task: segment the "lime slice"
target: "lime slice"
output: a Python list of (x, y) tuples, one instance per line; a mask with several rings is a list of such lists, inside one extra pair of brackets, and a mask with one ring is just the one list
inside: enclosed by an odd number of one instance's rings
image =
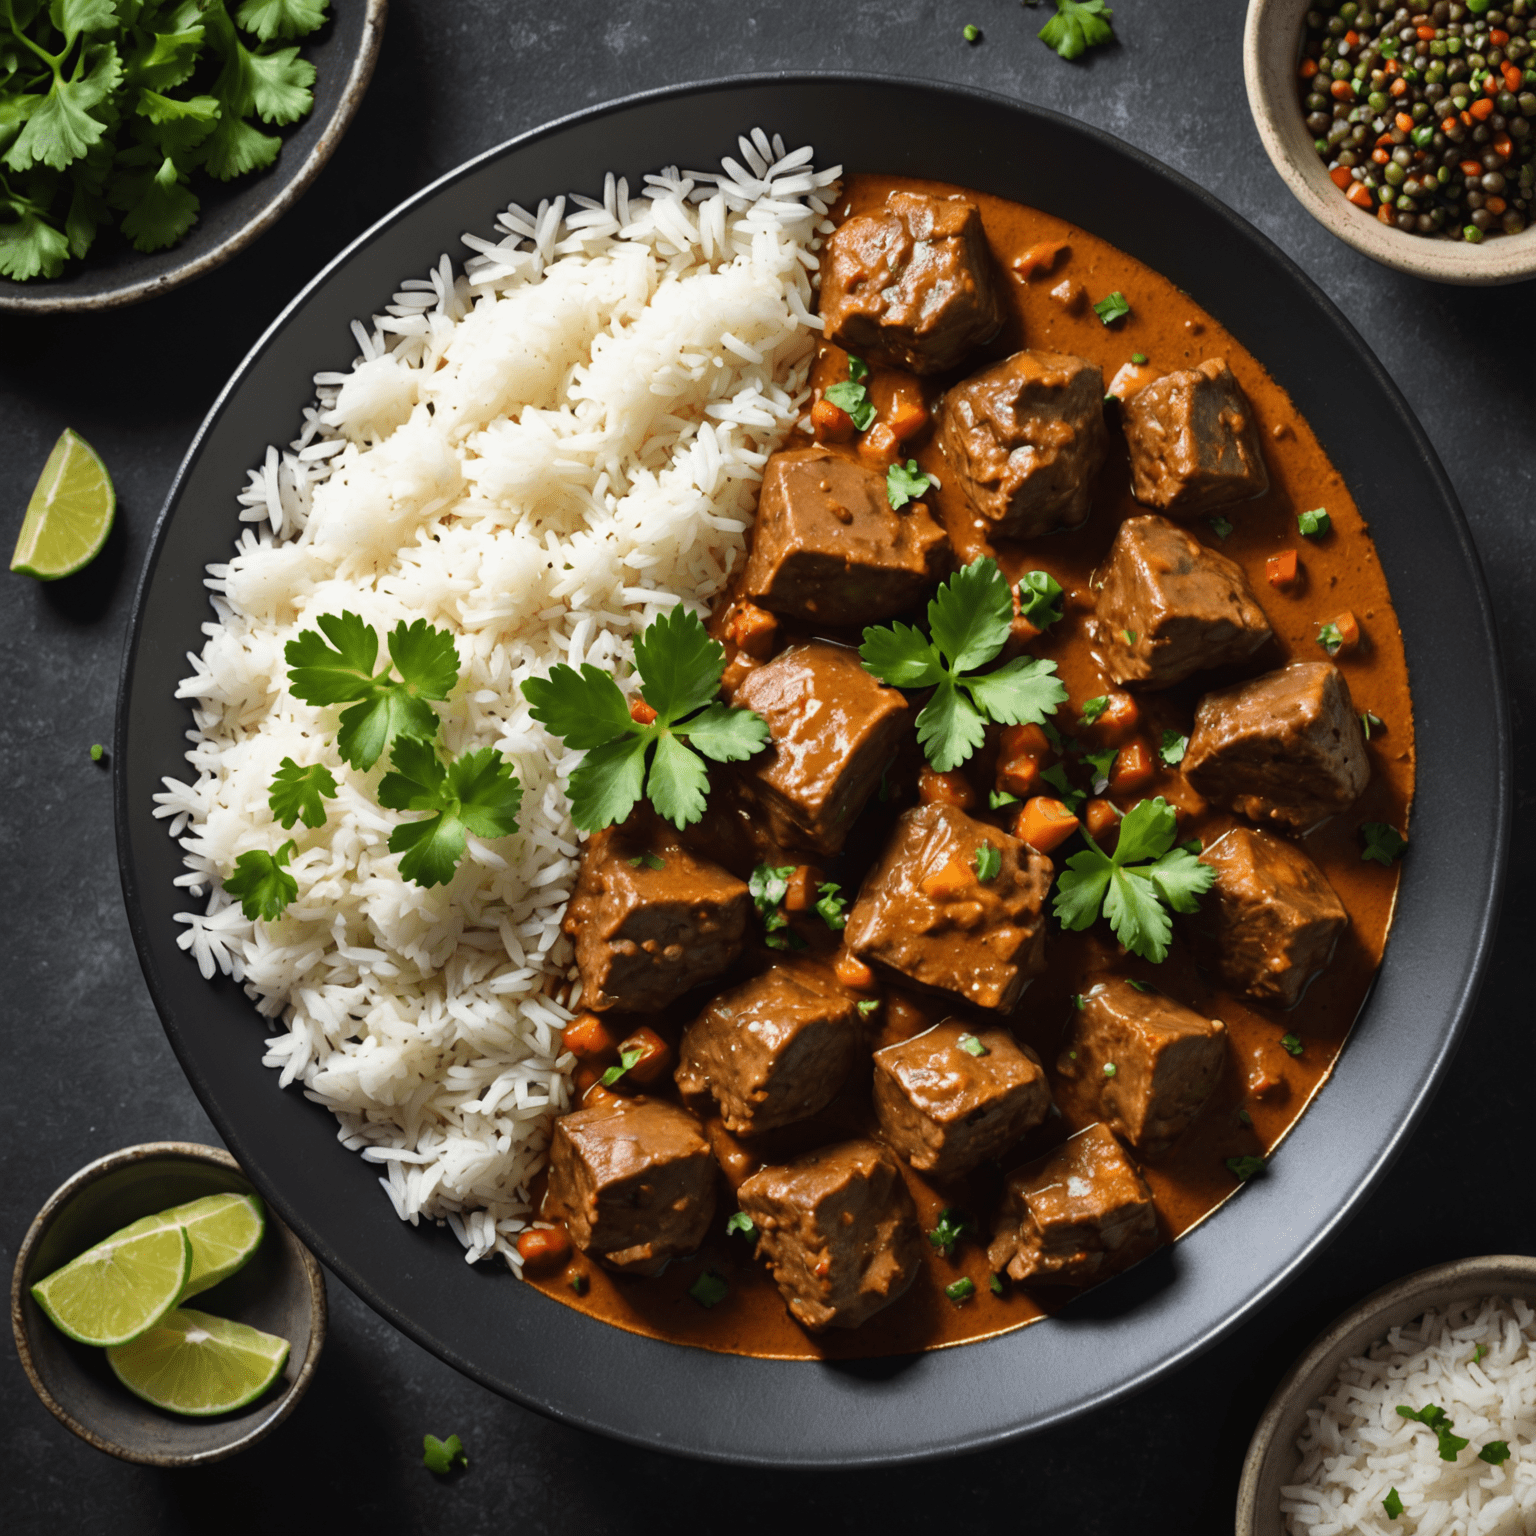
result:
[(73, 431), (66, 428), (54, 446), (31, 497), (9, 569), (45, 581), (74, 574), (96, 558), (111, 531), (115, 512), (115, 491), (105, 465), (87, 443)]
[(31, 1287), (32, 1297), (61, 1331), (82, 1343), (99, 1346), (119, 1345), (136, 1337), (162, 1319), (178, 1302), (191, 1270), (192, 1248), (186, 1232), (178, 1225), (163, 1225), (151, 1217), (111, 1236)]
[(289, 1351), (288, 1341), (242, 1324), (191, 1309), (175, 1309), (140, 1337), (106, 1351), (109, 1363), (122, 1384), (145, 1401), (169, 1411), (188, 1416), (206, 1416), (235, 1410), (259, 1398), (283, 1370)]
[(182, 1300), (208, 1289), (240, 1270), (261, 1244), (265, 1227), (264, 1207), (257, 1196), (226, 1193), (206, 1197), (163, 1211), (159, 1220), (184, 1226), (192, 1244), (192, 1264)]

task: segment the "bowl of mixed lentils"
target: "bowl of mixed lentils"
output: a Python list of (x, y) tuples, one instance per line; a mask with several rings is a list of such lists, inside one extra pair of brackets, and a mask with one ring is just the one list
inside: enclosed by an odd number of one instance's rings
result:
[(1309, 212), (1340, 238), (1383, 264), (1435, 280), (1468, 284), (1498, 284), (1536, 277), (1536, 0), (1413, 0), (1405, 5), (1369, 0), (1250, 0), (1245, 40), (1245, 72), (1250, 103), (1266, 150), (1279, 173)]

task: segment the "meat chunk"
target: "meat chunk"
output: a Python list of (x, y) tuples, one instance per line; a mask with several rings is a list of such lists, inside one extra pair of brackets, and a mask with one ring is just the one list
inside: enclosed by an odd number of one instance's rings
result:
[(1158, 1246), (1160, 1239), (1151, 1190), (1108, 1128), (1095, 1123), (1043, 1157), (1009, 1174), (988, 1258), (993, 1269), (1021, 1282), (1087, 1286), (1134, 1264)]
[(760, 495), (751, 553), (741, 583), (742, 594), (776, 613), (805, 622), (855, 627), (886, 621), (913, 608), (946, 573), (950, 563), (948, 537), (922, 502), (910, 502), (898, 512), (890, 507), (884, 473), (819, 447), (776, 452), (768, 461)]
[(1210, 358), (1192, 369), (1175, 371), (1143, 387), (1123, 401), (1122, 420), (1129, 450), (1133, 494), (1138, 501), (1182, 517), (1198, 516), (1264, 494), (1269, 483), (1253, 408), (1223, 358)]
[(950, 1019), (911, 1039), (875, 1052), (873, 1103), (887, 1141), (917, 1169), (938, 1178), (958, 1177), (998, 1154), (1043, 1121), (1050, 1107), (1050, 1092), (1038, 1057), (1027, 1047), (1020, 1046), (1007, 1029)]
[(1025, 350), (962, 382), (946, 394), (939, 418), (940, 445), (956, 479), (993, 538), (1030, 538), (1082, 523), (1088, 516), (1092, 483), (1108, 452), (1108, 436), (1103, 413), (1104, 384), (1100, 367), (1084, 359), (1054, 352)]
[(1271, 638), (1271, 628), (1238, 563), (1205, 546), (1165, 518), (1147, 515), (1122, 522), (1100, 575), (1091, 633), (1099, 659), (1116, 683), (1138, 683), (1155, 688), (1168, 687), (1203, 669), (1245, 660)]
[(1235, 686), (1209, 693), (1201, 701), (1182, 767), (1187, 780), (1208, 800), (1253, 819), (1303, 831), (1350, 806), (1366, 786), (1370, 773), (1364, 733), (1342, 673), (1330, 662), (1299, 662)]
[(1199, 914), (1190, 923), (1197, 956), (1207, 968), (1247, 998), (1286, 1010), (1296, 1005), (1309, 981), (1325, 967), (1349, 921), (1346, 910), (1324, 875), (1302, 849), (1264, 830), (1235, 827), (1202, 852), (1200, 860), (1216, 870), (1215, 885), (1201, 898)]
[(1084, 994), (1056, 1068), (1062, 1077), (1077, 1082), (1092, 1111), (1141, 1156), (1158, 1156), (1190, 1124), (1218, 1083), (1227, 1056), (1227, 1032), (1223, 1021), (1208, 1019), (1165, 996), (1117, 978), (1099, 982)]
[(856, 650), (817, 641), (790, 647), (773, 660), (751, 671), (735, 691), (734, 704), (756, 711), (768, 723), (771, 745), (745, 765), (742, 783), (768, 814), (770, 830), (781, 842), (806, 844), (823, 855), (837, 853), (895, 752), (907, 720), (908, 707), (900, 691), (882, 686), (862, 668)]
[(696, 1251), (707, 1231), (715, 1209), (715, 1162), (698, 1122), (683, 1109), (660, 1100), (642, 1098), (565, 1114), (554, 1121), (544, 1216), (563, 1220), (576, 1246), (615, 1270), (646, 1275), (658, 1274), (671, 1259)]
[(762, 1133), (810, 1117), (833, 1099), (861, 1051), (863, 1035), (856, 997), (841, 986), (827, 967), (805, 959), (774, 964), (768, 971), (717, 996), (683, 1032), (675, 1081), (684, 1095), (712, 1094), (727, 1129), (736, 1134)]
[(562, 926), (575, 940), (584, 1006), (594, 1010), (656, 1011), (693, 987), (722, 973), (739, 954), (752, 901), (747, 885), (718, 865), (689, 853), (662, 824), (643, 817), (593, 834), (583, 851), (579, 877)]
[(757, 1255), (765, 1259), (793, 1317), (809, 1331), (856, 1327), (904, 1294), (923, 1263), (923, 1243), (916, 1210), (893, 1153), (873, 1141), (855, 1140), (820, 1149), (784, 1165), (766, 1167), (741, 1184), (737, 1199), (760, 1233)]
[[(1030, 980), (1044, 969), (1044, 905), (1053, 874), (1052, 862), (1001, 830), (976, 820), (949, 803), (931, 803), (908, 810), (899, 819), (880, 860), (867, 876), (845, 929), (845, 944), (856, 956), (926, 989), (950, 995), (973, 1006), (1006, 1011), (1012, 1008)], [(998, 873), (983, 881), (977, 872), (977, 854), (985, 843), (996, 850)]]
[(847, 220), (828, 238), (821, 263), (820, 311), (828, 340), (868, 360), (924, 374), (944, 372), (958, 364), (970, 348), (992, 338), (1004, 318), (978, 207), (960, 197), (936, 198), (922, 193), (892, 192), (880, 212)]

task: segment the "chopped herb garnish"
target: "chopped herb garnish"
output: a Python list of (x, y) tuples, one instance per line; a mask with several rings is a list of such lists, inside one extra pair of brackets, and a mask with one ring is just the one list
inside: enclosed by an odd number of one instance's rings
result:
[(824, 398), (848, 414), (857, 430), (864, 431), (874, 422), (876, 415), (875, 407), (862, 380), (868, 377), (868, 367), (862, 360), (849, 355), (849, 380), (833, 384), (824, 391)]
[(1167, 908), (1183, 913), (1198, 911), (1198, 899), (1214, 882), (1215, 871), (1184, 848), (1174, 847), (1178, 820), (1173, 809), (1162, 797), (1141, 801), (1122, 819), (1114, 855), (1105, 855), (1085, 829), (1082, 834), (1089, 847), (1071, 856), (1059, 879), (1053, 912), (1069, 931), (1087, 930), (1103, 912), (1118, 940), (1134, 953), (1157, 964), (1165, 960), (1173, 931)]
[(868, 379), (870, 371), (867, 364), (860, 357), (850, 354), (848, 358), (848, 362), (850, 379), (857, 383)]
[(1181, 848), (1197, 856), (1203, 851), (1203, 845), (1200, 838), (1196, 837), (1179, 844)]
[(608, 1068), (603, 1074), (600, 1080), (602, 1086), (610, 1088), (644, 1057), (645, 1051), (643, 1047), (635, 1046), (621, 1051), (619, 1063)]
[(1246, 1127), (1252, 1127), (1252, 1118), (1249, 1112), (1245, 1109), (1240, 1108), (1237, 1113), (1237, 1118), (1240, 1123)]
[(726, 1224), (726, 1234), (731, 1235), (740, 1234), (749, 1241), (755, 1241), (757, 1234), (757, 1230), (751, 1218), (743, 1211), (738, 1210), (730, 1216)]
[(1477, 1452), (1478, 1459), (1490, 1465), (1500, 1465), (1509, 1459), (1511, 1453), (1508, 1443), (1504, 1441), (1493, 1441), (1488, 1443)]
[(1137, 642), (1138, 636), (1138, 632), (1126, 629), (1121, 631), (1126, 644), (1134, 646)]
[(989, 841), (985, 841), (977, 847), (974, 859), (974, 867), (979, 881), (991, 881), (1001, 870), (1001, 854), (996, 845)]
[(101, 762), (105, 754), (105, 749), (103, 745), (98, 743), (91, 746), (89, 750), (89, 755), (92, 762)]
[(287, 865), (297, 846), (290, 838), (273, 854), (260, 850), (249, 851), (236, 858), (236, 868), (223, 882), (226, 892), (240, 901), (243, 913), (248, 920), (274, 921), (281, 916), (287, 905), (298, 897), (297, 880), (287, 872)]
[(1166, 729), (1162, 733), (1159, 754), (1165, 765), (1175, 768), (1184, 758), (1188, 745), (1188, 737), (1174, 730)]
[(990, 1054), (989, 1048), (984, 1045), (974, 1034), (962, 1034), (957, 1042), (962, 1050), (975, 1057), (982, 1057)]
[(1387, 868), (1402, 856), (1408, 845), (1407, 840), (1388, 824), (1369, 822), (1362, 824), (1360, 831), (1365, 845), (1361, 855), (1362, 861), (1374, 861)]
[(847, 900), (840, 895), (841, 886), (835, 883), (827, 882), (818, 887), (819, 900), (814, 904), (814, 910), (821, 917), (828, 928), (834, 931), (841, 931), (846, 925)]
[(972, 24), (967, 24), (963, 29), (963, 35), (966, 42), (975, 44), (981, 37), (980, 29)]
[(1012, 593), (995, 561), (984, 557), (963, 568), (942, 585), (926, 610), (931, 638), (908, 624), (865, 628), (860, 653), (865, 670), (892, 687), (934, 690), (916, 720), (917, 734), (930, 764), (942, 773), (960, 765), (982, 744), (988, 719), (1004, 725), (1039, 723), (1067, 698), (1052, 661), (1020, 657), (991, 672), (978, 671), (997, 656), (1009, 636), (1013, 612)]
[(358, 615), (346, 612), (317, 617), (318, 630), (304, 630), (285, 646), (290, 691), (303, 702), (316, 706), (350, 703), (340, 716), (336, 747), (351, 767), (368, 770), (401, 738), (429, 742), (437, 736), (439, 720), (429, 701), (446, 699), (459, 678), (459, 659), (452, 633), (430, 627), (424, 619), (396, 625), (387, 638), (388, 652), (398, 679), (386, 667), (374, 674), (379, 645), (377, 632)]
[(1330, 622), (1320, 625), (1317, 636), (1317, 643), (1331, 656), (1336, 656), (1344, 644), (1342, 634), (1336, 623)]
[(338, 788), (335, 778), (323, 764), (313, 764), (302, 767), (285, 755), (271, 783), (268, 799), (272, 816), (287, 830), (300, 820), (312, 830), (324, 826), (327, 816), (323, 800), (336, 796)]
[(460, 1438), (456, 1434), (449, 1436), (445, 1442), (430, 1434), (426, 1434), (423, 1441), (424, 1450), (423, 1463), (433, 1474), (446, 1475), (459, 1466), (467, 1467), (469, 1463)]
[(1233, 524), (1226, 518), (1218, 515), (1207, 519), (1209, 524), (1219, 539), (1226, 540), (1233, 531)]
[(1080, 1011), (1084, 1006), (1084, 998), (1083, 994), (1073, 994), (1071, 997), (1071, 1003), (1073, 1008)]
[(958, 1242), (969, 1224), (960, 1212), (947, 1206), (939, 1214), (937, 1227), (927, 1234), (930, 1245), (943, 1254), (944, 1258), (951, 1258)]
[(1395, 1520), (1403, 1513), (1404, 1505), (1395, 1487), (1390, 1488), (1382, 1503), (1383, 1508), (1389, 1520)]
[(1331, 532), (1331, 518), (1324, 508), (1301, 512), (1297, 517), (1298, 530), (1303, 536), (1318, 538)]
[(989, 792), (988, 800), (989, 808), (993, 810), (1001, 809), (1009, 805), (1018, 803), (1020, 798), (1006, 791), (994, 789)]
[(1041, 771), (1041, 780), (1055, 789), (1063, 802), (1075, 813), (1081, 808), (1087, 797), (1085, 792), (1075, 788), (1068, 779), (1063, 765), (1059, 763)]
[(390, 810), (432, 812), (422, 820), (398, 824), (389, 838), (389, 851), (401, 854), (400, 876), (426, 887), (450, 882), (464, 853), (468, 834), (492, 840), (517, 832), (523, 789), (513, 770), (497, 750), (489, 747), (466, 753), (445, 765), (430, 742), (401, 736), (391, 748), (392, 770), (382, 778), (377, 791), (378, 804)]
[(1102, 794), (1107, 787), (1118, 752), (1114, 747), (1100, 752), (1084, 754), (1084, 759), (1090, 766), (1093, 772), (1092, 788), (1095, 795)]
[(1286, 1033), (1279, 1042), (1284, 1050), (1293, 1057), (1300, 1057), (1304, 1051), (1304, 1045), (1300, 1038), (1294, 1033)]
[(652, 852), (646, 851), (632, 858), (627, 862), (633, 867), (643, 867), (658, 871), (665, 868), (665, 860)]
[(1384, 730), (1384, 723), (1380, 718), (1370, 711), (1363, 711), (1359, 717), (1361, 722), (1363, 732), (1367, 741), (1371, 739), (1373, 735)]
[(589, 1288), (588, 1276), (584, 1273), (578, 1272), (571, 1276), (568, 1282), (570, 1287), (577, 1296), (582, 1296), (586, 1294)]
[(957, 1305), (962, 1304), (973, 1296), (976, 1288), (973, 1281), (968, 1277), (962, 1277), (951, 1284), (945, 1287), (945, 1295)]
[(1225, 1167), (1241, 1182), (1246, 1182), (1265, 1168), (1265, 1158), (1257, 1156), (1239, 1156), (1225, 1159)]
[(705, 1309), (710, 1309), (725, 1299), (729, 1291), (728, 1283), (713, 1270), (704, 1270), (695, 1280), (688, 1290), (688, 1295)]
[(1063, 587), (1044, 570), (1035, 570), (1024, 573), (1017, 585), (1020, 615), (1042, 632), (1063, 618)]
[(1475, 1364), (1480, 1362), (1488, 1352), (1486, 1345), (1479, 1343), (1477, 1346), (1471, 1359), (1471, 1363)]
[(909, 459), (904, 467), (897, 461), (889, 466), (886, 479), (888, 503), (893, 510), (899, 510), (910, 502), (920, 499), (930, 489), (933, 482), (919, 467), (915, 459)]
[(1147, 982), (1134, 978), (1128, 978), (1128, 984), (1135, 990), (1146, 995), (1155, 991)]
[(1114, 38), (1110, 19), (1114, 13), (1100, 0), (1056, 0), (1057, 14), (1050, 18), (1038, 34), (1039, 38), (1066, 60), (1076, 60), (1088, 49), (1108, 42)]
[(1080, 710), (1079, 723), (1084, 728), (1091, 727), (1104, 713), (1108, 705), (1108, 696), (1098, 696), (1085, 701)]
[(1131, 356), (1131, 361), (1133, 365), (1140, 366), (1145, 365), (1148, 361), (1147, 355), (1139, 352), (1134, 352)]
[(629, 703), (611, 675), (589, 662), (579, 672), (564, 663), (554, 667), (547, 679), (529, 679), (521, 685), (535, 720), (585, 754), (568, 781), (572, 819), (577, 827), (591, 832), (626, 819), (643, 792), (658, 812), (680, 829), (700, 819), (704, 812), (709, 779), (705, 758), (721, 763), (748, 759), (768, 744), (767, 723), (749, 710), (729, 707), (717, 699), (725, 658), (723, 645), (709, 637), (698, 617), (681, 605), (653, 620), (634, 644), (635, 666), (642, 680), (641, 699), (656, 711), (656, 719), (644, 726), (632, 718)]
[(1417, 1411), (1400, 1404), (1396, 1410), (1400, 1416), (1420, 1423), (1433, 1430), (1437, 1437), (1439, 1458), (1447, 1462), (1455, 1462), (1461, 1452), (1470, 1442), (1469, 1438), (1457, 1436), (1453, 1433), (1454, 1424), (1444, 1408), (1431, 1404)]
[(1004, 1282), (1002, 1276), (997, 1273), (992, 1273), (989, 1278), (989, 1287), (992, 1293), (996, 1296), (1002, 1296), (1004, 1293)]
[(788, 932), (789, 919), (783, 907), (788, 888), (788, 880), (795, 872), (796, 866), (775, 867), (764, 863), (755, 867), (749, 878), (749, 891), (763, 921), (768, 947), (783, 949), (790, 947), (790, 939), (799, 937)]
[(1094, 312), (1106, 327), (1130, 314), (1131, 307), (1124, 294), (1117, 289), (1092, 306)]
[(857, 1002), (856, 1007), (860, 1015), (867, 1018), (880, 1007), (880, 999), (865, 999)]
[(1117, 1068), (1115, 1064), (1111, 1063), (1105, 1063), (1103, 1067), (1103, 1075), (1107, 1077), (1112, 1078), (1117, 1075)]

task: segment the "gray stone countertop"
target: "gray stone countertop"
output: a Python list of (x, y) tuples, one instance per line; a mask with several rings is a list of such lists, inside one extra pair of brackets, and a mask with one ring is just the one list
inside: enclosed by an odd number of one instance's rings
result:
[[(1072, 67), (1033, 39), (1048, 12), (1009, 0), (849, 0), (841, 6), (801, 0), (562, 0), (394, 0), (375, 82), (335, 158), (293, 213), (231, 264), (168, 298), (105, 316), (0, 320), (0, 537), (8, 550), (32, 484), (58, 431), (72, 425), (104, 455), (120, 491), (119, 523), (103, 557), (83, 576), (49, 587), (1, 575), (0, 875), (6, 916), (0, 975), (6, 1070), (0, 1074), (0, 1255), (7, 1277), (26, 1224), (53, 1188), (86, 1160), (134, 1141), (217, 1138), (172, 1056), (140, 977), (118, 892), (108, 774), (87, 757), (91, 742), (110, 741), (118, 668), (134, 582), (171, 478), (213, 396), (270, 319), (321, 263), (405, 196), (473, 154), (565, 112), (639, 89), (751, 70), (825, 68), (947, 79), (1049, 106), (1116, 133), (1210, 189), (1293, 256), (1344, 310), (1406, 394), (1452, 477), (1481, 551), (1501, 629), (1522, 775), (1503, 925), (1476, 1017), (1436, 1102), (1400, 1160), (1330, 1249), (1265, 1311), (1170, 1379), (1087, 1419), (1002, 1450), (919, 1468), (837, 1475), (729, 1471), (619, 1446), (544, 1420), (477, 1387), (397, 1333), (333, 1280), (331, 1337), (314, 1388), (286, 1426), (252, 1453), (198, 1473), (165, 1473), (118, 1463), (74, 1440), (32, 1397), (7, 1340), (0, 1372), (0, 1527), (17, 1536), (300, 1530), (626, 1532), (698, 1523), (753, 1532), (808, 1522), (820, 1529), (928, 1530), (948, 1520), (1085, 1535), (1228, 1530), (1246, 1440), (1280, 1374), (1316, 1332), (1357, 1297), (1418, 1266), (1473, 1253), (1533, 1251), (1536, 1227), (1529, 1196), (1532, 1059), (1525, 853), (1536, 852), (1524, 779), (1536, 661), (1532, 598), (1532, 290), (1436, 288), (1378, 267), (1331, 238), (1292, 201), (1262, 153), (1243, 95), (1240, 0), (1115, 0), (1117, 44)], [(423, 1432), (460, 1434), (473, 1460), (468, 1473), (440, 1484), (419, 1463)]]

